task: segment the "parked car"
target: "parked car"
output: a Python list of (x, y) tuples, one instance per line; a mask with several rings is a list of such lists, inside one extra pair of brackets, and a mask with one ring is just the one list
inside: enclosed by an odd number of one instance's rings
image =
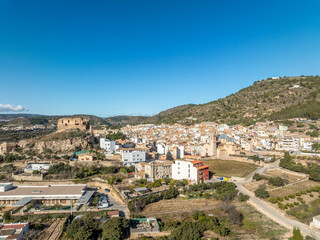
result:
[(98, 205), (98, 209), (102, 209), (107, 208), (109, 207), (109, 203), (107, 202), (99, 202)]
[(109, 204), (108, 199), (106, 195), (101, 195), (98, 203), (98, 209), (107, 208), (109, 207)]
[(107, 188), (106, 187), (105, 192), (109, 192), (111, 191)]

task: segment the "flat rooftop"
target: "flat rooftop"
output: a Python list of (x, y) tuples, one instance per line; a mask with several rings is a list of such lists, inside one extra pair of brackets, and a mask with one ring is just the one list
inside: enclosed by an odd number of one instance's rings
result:
[(84, 190), (87, 186), (82, 184), (77, 184), (75, 185), (60, 185), (38, 186), (15, 186), (12, 188), (4, 192), (0, 192), (0, 198), (13, 197), (21, 198), (22, 197), (35, 197), (39, 196), (43, 197), (45, 196), (49, 197), (58, 196), (67, 196), (82, 195)]

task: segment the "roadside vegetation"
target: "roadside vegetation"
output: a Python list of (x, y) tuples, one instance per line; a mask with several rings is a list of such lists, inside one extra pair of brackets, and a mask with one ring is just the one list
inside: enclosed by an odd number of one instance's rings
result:
[(77, 180), (86, 179), (90, 177), (96, 177), (98, 176), (107, 180), (112, 184), (117, 183), (115, 182), (120, 182), (126, 177), (128, 173), (134, 172), (134, 167), (116, 167), (112, 166), (110, 167), (100, 166), (95, 164), (89, 165), (76, 164), (74, 167), (66, 163), (61, 162), (53, 165), (48, 169), (48, 175), (44, 178), (49, 180), (52, 179), (62, 179)]
[(292, 159), (292, 158), (288, 152), (286, 152), (284, 157), (280, 162), (280, 167), (293, 171), (302, 173), (309, 174), (309, 179), (312, 180), (316, 181), (320, 181), (320, 166), (319, 164), (311, 163), (307, 166), (303, 166), (303, 165), (299, 163), (295, 163)]
[(74, 219), (70, 225), (66, 227), (66, 236), (68, 239), (77, 240), (101, 239), (104, 240), (120, 240), (124, 239), (129, 236), (129, 221), (125, 218), (119, 217), (111, 218), (106, 221), (101, 225), (99, 221), (93, 218), (93, 216), (89, 213), (79, 218)]

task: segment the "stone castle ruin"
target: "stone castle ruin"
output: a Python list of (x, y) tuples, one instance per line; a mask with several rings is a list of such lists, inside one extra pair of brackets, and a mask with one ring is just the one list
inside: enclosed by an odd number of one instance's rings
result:
[(89, 123), (89, 120), (81, 117), (76, 117), (78, 118), (62, 118), (58, 120), (57, 129), (58, 132), (66, 131), (71, 130), (90, 131), (91, 131), (91, 127)]

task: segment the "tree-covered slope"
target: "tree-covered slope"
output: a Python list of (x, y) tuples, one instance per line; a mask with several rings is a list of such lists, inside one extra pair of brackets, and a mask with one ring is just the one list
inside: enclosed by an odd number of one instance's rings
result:
[(236, 124), (238, 123), (247, 125), (256, 121), (270, 119), (274, 120), (295, 117), (320, 118), (318, 113), (320, 97), (320, 76), (310, 76), (306, 77), (286, 77), (278, 79), (268, 79), (255, 82), (254, 84), (224, 98), (204, 104), (196, 105), (188, 105), (184, 108), (178, 108), (174, 111), (168, 111), (167, 114), (159, 114), (149, 118), (144, 122), (163, 123), (174, 123), (180, 121), (186, 122), (191, 121), (195, 122), (212, 121), (222, 123)]

